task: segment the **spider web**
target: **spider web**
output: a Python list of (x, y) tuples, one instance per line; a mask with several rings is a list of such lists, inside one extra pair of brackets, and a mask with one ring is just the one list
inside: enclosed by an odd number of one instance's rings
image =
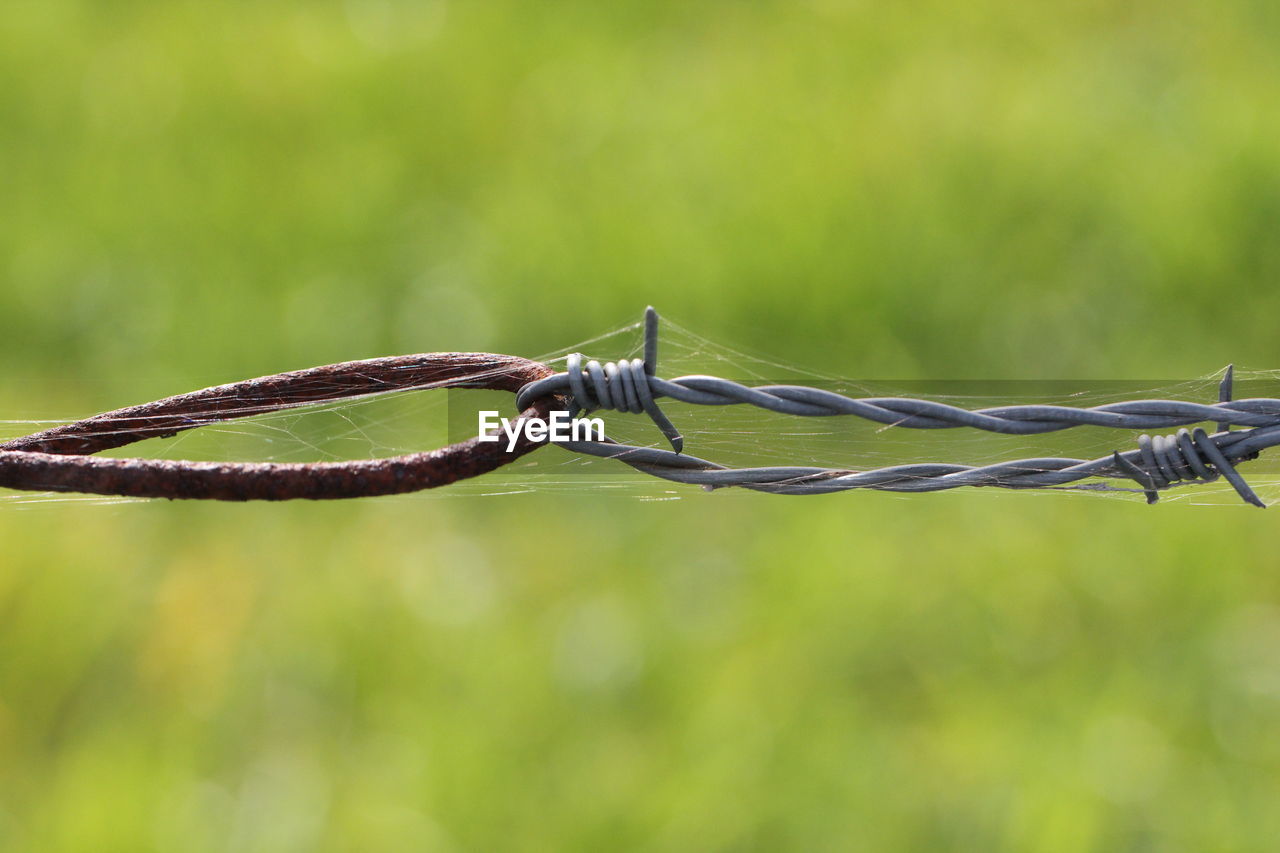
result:
[[(684, 435), (686, 452), (727, 466), (812, 465), (857, 471), (921, 461), (977, 465), (1042, 456), (1090, 459), (1135, 447), (1138, 433), (1087, 426), (1033, 436), (1009, 436), (967, 429), (923, 430), (894, 428), (851, 417), (793, 417), (746, 406), (705, 407), (665, 400), (661, 405)], [(384, 392), (222, 422), (103, 453), (108, 456), (174, 459), (295, 463), (379, 458), (415, 452), (475, 436), (479, 410), (495, 410), (514, 417), (514, 397), (504, 392), (436, 388)], [(855, 397), (896, 396), (925, 398), (969, 409), (1025, 403), (1049, 403), (1083, 408), (1135, 398), (1216, 402), (1221, 371), (1188, 380), (1117, 381), (1101, 380), (883, 381), (852, 379), (810, 369), (761, 353), (715, 343), (663, 317), (658, 373), (666, 378), (706, 373), (753, 385), (787, 383), (809, 385)], [(613, 460), (581, 456), (548, 446), (484, 476), (445, 487), (379, 500), (417, 500), (555, 492), (606, 494), (628, 500), (722, 499), (696, 488), (649, 477)], [(641, 323), (632, 323), (534, 359), (562, 369), (566, 355), (575, 351), (603, 361), (640, 356), (643, 348)], [(610, 438), (627, 444), (662, 447), (665, 440), (646, 416), (601, 411)], [(1115, 480), (1093, 480), (1080, 487), (1019, 491), (1019, 496), (1073, 495), (1144, 501), (1137, 485)], [(1217, 505), (1242, 505), (1228, 484), (1221, 481), (1164, 490), (1160, 500)], [(1269, 501), (1280, 497), (1280, 468), (1265, 455), (1240, 468), (1256, 491)], [(11, 507), (67, 501), (113, 504), (133, 499), (61, 493), (2, 492), (0, 500)], [(1236, 370), (1235, 398), (1276, 396), (1280, 371)], [(66, 421), (0, 421), (6, 438), (53, 426)], [(943, 495), (1008, 493), (1003, 489), (969, 489), (896, 498), (938, 501)], [(797, 499), (756, 495), (759, 500)]]

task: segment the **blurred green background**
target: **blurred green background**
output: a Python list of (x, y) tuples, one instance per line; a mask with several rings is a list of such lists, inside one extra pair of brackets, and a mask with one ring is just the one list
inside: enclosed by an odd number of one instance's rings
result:
[[(631, 321), (651, 302), (699, 334), (847, 376), (907, 379), (1137, 378), (1201, 376), (1227, 363), (1280, 368), (1280, 16), (1274, 3), (805, 3), (85, 2), (5, 0), (0, 22), (0, 419), (61, 419), (262, 373), (377, 355), (454, 349), (543, 354)], [(981, 491), (905, 497), (869, 492), (800, 500), (690, 489), (674, 502), (579, 491), (367, 501), (328, 505), (0, 503), (0, 849), (20, 851), (745, 850), (1270, 850), (1280, 833), (1280, 593), (1274, 511)]]

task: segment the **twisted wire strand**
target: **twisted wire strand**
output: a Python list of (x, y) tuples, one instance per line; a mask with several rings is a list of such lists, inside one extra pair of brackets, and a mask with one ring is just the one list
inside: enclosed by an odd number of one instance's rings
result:
[[(1220, 385), (1217, 405), (1171, 400), (1128, 401), (1086, 408), (1033, 404), (969, 410), (931, 401), (906, 398), (852, 398), (833, 392), (797, 385), (746, 386), (718, 377), (698, 375), (666, 380), (656, 377), (658, 315), (651, 306), (645, 311), (644, 358), (601, 365), (574, 353), (566, 361), (566, 371), (529, 383), (516, 393), (519, 408), (550, 394), (568, 394), (571, 414), (600, 409), (649, 414), (671, 443), (673, 450), (615, 443), (611, 440), (557, 442), (566, 449), (587, 455), (616, 459), (655, 477), (712, 488), (734, 486), (781, 494), (817, 494), (864, 488), (901, 492), (926, 492), (969, 486), (1013, 488), (1091, 488), (1071, 483), (1098, 477), (1135, 479), (1153, 504), (1161, 491), (1176, 485), (1211, 482), (1224, 476), (1247, 503), (1266, 506), (1234, 468), (1234, 462), (1255, 458), (1260, 450), (1280, 443), (1280, 398), (1232, 399), (1233, 368), (1229, 366)], [(683, 439), (655, 402), (660, 396), (703, 406), (746, 404), (781, 413), (802, 416), (852, 415), (887, 425), (918, 429), (973, 428), (1008, 435), (1042, 434), (1084, 425), (1126, 429), (1181, 428), (1175, 436), (1139, 436), (1137, 449), (1092, 460), (1053, 457), (1025, 459), (982, 466), (919, 462), (861, 471), (804, 466), (770, 466), (735, 469), (682, 453)], [(1212, 437), (1199, 427), (1190, 433), (1184, 426), (1215, 421), (1218, 430)], [(1249, 426), (1247, 431), (1230, 432), (1232, 426)]]
[[(900, 492), (930, 492), (969, 486), (984, 486), (1017, 489), (1056, 488), (1097, 477), (1134, 478), (1149, 493), (1180, 483), (1213, 481), (1219, 473), (1230, 478), (1244, 499), (1257, 506), (1264, 505), (1236, 473), (1232, 462), (1253, 458), (1260, 450), (1280, 444), (1280, 424), (1266, 428), (1196, 436), (1201, 451), (1216, 468), (1211, 470), (1202, 458), (1195, 463), (1183, 456), (1177, 461), (1178, 469), (1198, 473), (1197, 464), (1207, 476), (1178, 477), (1165, 481), (1154, 481), (1145, 465), (1144, 448), (1087, 460), (1075, 458), (1031, 458), (980, 466), (939, 463), (914, 463), (862, 471), (803, 466), (772, 466), (734, 469), (703, 459), (658, 448), (603, 442), (562, 442), (558, 445), (574, 452), (621, 461), (642, 472), (671, 481), (713, 488), (735, 486), (779, 494), (805, 495), (864, 489)], [(1165, 451), (1165, 463), (1172, 461)]]
[[(636, 361), (600, 367), (598, 362), (587, 362), (585, 377), (580, 354), (568, 357), (565, 371), (527, 385), (517, 394), (517, 406), (524, 408), (532, 400), (545, 395), (567, 393), (582, 410), (608, 409), (633, 412), (645, 411), (655, 420), (678, 452), (681, 448), (677, 432), (655, 402), (663, 397), (691, 404), (714, 406), (745, 404), (784, 414), (817, 417), (849, 415), (886, 425), (916, 429), (970, 428), (1010, 435), (1042, 434), (1080, 426), (1094, 426), (1130, 430), (1166, 429), (1216, 421), (1220, 432), (1231, 426), (1264, 427), (1280, 422), (1280, 398), (1255, 398), (1209, 404), (1159, 399), (1120, 402), (1085, 408), (1039, 404), (1006, 406), (969, 410), (934, 401), (896, 397), (853, 398), (831, 391), (796, 385), (747, 386), (715, 376), (693, 375), (667, 380), (655, 376), (658, 316), (651, 306), (645, 317), (645, 369), (641, 372)], [(634, 398), (644, 401), (640, 409), (631, 404)]]

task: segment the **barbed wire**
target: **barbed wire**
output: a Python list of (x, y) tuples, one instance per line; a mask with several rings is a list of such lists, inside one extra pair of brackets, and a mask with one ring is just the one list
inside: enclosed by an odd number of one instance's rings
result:
[[(438, 387), (487, 388), (514, 392), (521, 421), (605, 410), (648, 414), (671, 445), (671, 449), (624, 444), (609, 440), (555, 442), (571, 452), (617, 460), (656, 478), (710, 488), (739, 487), (777, 494), (818, 494), (857, 489), (920, 493), (971, 486), (1022, 489), (1117, 489), (1096, 479), (1134, 481), (1152, 504), (1165, 489), (1225, 478), (1247, 503), (1265, 506), (1234, 466), (1280, 443), (1280, 398), (1233, 399), (1233, 369), (1226, 369), (1215, 405), (1175, 400), (1137, 400), (1082, 408), (1054, 405), (1013, 405), (970, 410), (934, 401), (899, 397), (852, 397), (803, 385), (747, 385), (703, 374), (667, 380), (657, 376), (659, 316), (649, 307), (644, 319), (644, 358), (602, 364), (571, 353), (562, 373), (529, 358), (487, 353), (435, 353), (348, 362), (246, 380), (125, 408), (0, 443), (0, 488), (146, 497), (234, 500), (332, 499), (395, 494), (436, 487), (491, 471), (548, 442), (522, 431), (510, 446), (474, 438), (437, 450), (380, 459), (295, 464), (103, 458), (91, 454), (157, 436), (167, 436), (209, 424), (322, 402), (394, 391)], [(1138, 447), (1090, 460), (1060, 457), (1029, 458), (978, 466), (933, 462), (904, 464), (865, 470), (792, 465), (733, 468), (683, 453), (683, 436), (657, 403), (662, 398), (704, 406), (750, 405), (782, 414), (811, 417), (853, 416), (895, 428), (920, 429), (972, 428), (1006, 435), (1034, 435), (1083, 426), (1130, 430), (1178, 428), (1175, 435), (1138, 436)], [(1216, 432), (1186, 426), (1215, 422)]]
[[(574, 354), (566, 358), (566, 371), (527, 384), (517, 394), (518, 408), (551, 394), (568, 394), (570, 414), (606, 410), (648, 414), (671, 443), (673, 450), (616, 443), (611, 440), (557, 442), (569, 451), (621, 461), (642, 472), (668, 480), (714, 488), (733, 486), (780, 494), (817, 494), (864, 488), (902, 492), (927, 492), (970, 486), (1013, 488), (1060, 488), (1096, 477), (1135, 480), (1152, 504), (1160, 492), (1175, 485), (1210, 482), (1224, 476), (1246, 503), (1266, 506), (1235, 469), (1234, 463), (1255, 458), (1260, 450), (1280, 444), (1280, 398), (1232, 400), (1233, 369), (1228, 367), (1219, 388), (1219, 402), (1212, 405), (1172, 400), (1139, 400), (1082, 408), (1034, 404), (968, 410), (938, 402), (908, 398), (853, 398), (826, 390), (796, 385), (747, 386), (719, 377), (698, 375), (666, 380), (656, 376), (659, 314), (650, 306), (644, 320), (644, 358), (605, 364)], [(1216, 434), (1180, 429), (1175, 437), (1140, 435), (1138, 449), (1090, 460), (1071, 458), (1032, 458), (981, 466), (935, 463), (898, 465), (863, 471), (806, 466), (770, 466), (734, 469), (684, 454), (682, 436), (656, 403), (662, 397), (698, 405), (719, 406), (745, 404), (789, 415), (821, 417), (853, 416), (894, 427), (914, 429), (948, 429), (965, 427), (1010, 435), (1033, 435), (1085, 425), (1130, 430), (1181, 427), (1204, 422), (1217, 423)], [(1231, 426), (1247, 426), (1248, 430), (1232, 432)]]

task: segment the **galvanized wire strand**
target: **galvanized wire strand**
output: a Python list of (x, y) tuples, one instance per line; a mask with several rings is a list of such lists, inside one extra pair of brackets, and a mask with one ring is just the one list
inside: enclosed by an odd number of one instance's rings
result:
[[(1164, 429), (1215, 421), (1221, 431), (1228, 426), (1264, 427), (1280, 422), (1280, 398), (1257, 398), (1207, 404), (1159, 399), (1119, 402), (1087, 408), (1037, 404), (1006, 406), (969, 410), (934, 401), (896, 397), (852, 398), (832, 391), (797, 385), (748, 386), (715, 376), (693, 375), (667, 380), (656, 376), (652, 365), (641, 371), (634, 368), (596, 371), (588, 361), (589, 375), (584, 378), (580, 355), (567, 361), (568, 369), (523, 387), (516, 398), (518, 407), (547, 394), (568, 394), (584, 410), (641, 411), (630, 402), (639, 394), (648, 393), (643, 411), (662, 414), (655, 401), (664, 397), (691, 404), (713, 406), (746, 404), (782, 414), (819, 417), (848, 415), (895, 427), (919, 429), (971, 428), (1009, 435), (1034, 435), (1085, 425), (1129, 430)], [(651, 307), (646, 312), (646, 352), (656, 354), (657, 315)], [(674, 429), (664, 414), (658, 423), (669, 440)], [(672, 445), (678, 452), (680, 443), (672, 439)]]
[[(670, 450), (607, 442), (561, 442), (557, 445), (576, 453), (619, 460), (642, 472), (671, 481), (713, 488), (736, 486), (778, 494), (807, 495), (862, 489), (902, 492), (932, 492), (968, 486), (985, 486), (1018, 489), (1061, 487), (1095, 477), (1133, 478), (1146, 488), (1151, 481), (1132, 472), (1146, 472), (1142, 448), (1089, 460), (1051, 457), (1022, 459), (981, 466), (940, 463), (914, 463), (862, 471), (806, 466), (770, 466), (736, 469)], [(1235, 473), (1232, 463), (1251, 458), (1259, 451), (1280, 444), (1280, 424), (1271, 427), (1203, 436), (1199, 443), (1202, 449), (1214, 448), (1219, 454), (1218, 471)], [(1261, 503), (1246, 484), (1242, 497), (1260, 507)], [(1161, 490), (1184, 478), (1180, 476), (1154, 486)], [(1209, 481), (1215, 473), (1206, 468)]]
[[(1133, 479), (1154, 503), (1159, 491), (1178, 484), (1205, 483), (1224, 476), (1247, 503), (1264, 505), (1235, 469), (1234, 462), (1254, 458), (1260, 450), (1280, 443), (1280, 399), (1263, 398), (1232, 401), (1233, 369), (1229, 366), (1220, 385), (1217, 405), (1171, 400), (1126, 401), (1087, 408), (1034, 404), (969, 410), (933, 401), (905, 398), (855, 398), (801, 385), (770, 385), (751, 387), (718, 377), (697, 375), (668, 380), (657, 377), (658, 315), (651, 306), (645, 312), (644, 358), (602, 365), (574, 353), (567, 358), (566, 371), (532, 382), (516, 393), (520, 408), (548, 394), (568, 394), (570, 412), (606, 410), (649, 414), (672, 444), (673, 450), (620, 444), (611, 440), (556, 442), (570, 451), (622, 461), (639, 471), (672, 481), (713, 488), (736, 486), (779, 494), (817, 494), (864, 488), (902, 492), (927, 492), (969, 486), (1013, 488), (1062, 488), (1086, 479), (1104, 477)], [(1093, 460), (1054, 457), (1026, 459), (981, 466), (920, 462), (861, 471), (805, 466), (770, 466), (734, 469), (682, 453), (682, 438), (655, 401), (661, 396), (688, 403), (714, 406), (746, 404), (785, 414), (818, 417), (849, 415), (892, 426), (918, 429), (973, 428), (1012, 436), (1048, 433), (1081, 425), (1132, 430), (1177, 427), (1214, 421), (1219, 431), (1211, 437), (1202, 429), (1180, 429), (1175, 437), (1141, 435), (1138, 449)], [(1232, 425), (1251, 427), (1246, 432), (1229, 432)]]

